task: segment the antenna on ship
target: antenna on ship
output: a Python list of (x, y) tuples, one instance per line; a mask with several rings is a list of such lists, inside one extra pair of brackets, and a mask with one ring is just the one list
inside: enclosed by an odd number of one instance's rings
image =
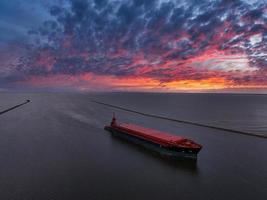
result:
[(111, 124), (111, 126), (116, 126), (117, 124), (116, 125), (116, 120), (115, 113), (113, 111), (113, 116)]

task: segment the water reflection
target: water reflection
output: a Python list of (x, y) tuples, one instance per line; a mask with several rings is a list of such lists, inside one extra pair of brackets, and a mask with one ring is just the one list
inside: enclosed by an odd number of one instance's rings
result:
[(126, 149), (125, 150), (133, 149), (139, 153), (148, 160), (152, 160), (160, 164), (173, 169), (176, 170), (178, 169), (183, 171), (188, 172), (193, 175), (197, 175), (198, 174), (198, 170), (197, 161), (185, 159), (177, 160), (172, 159), (162, 156), (161, 155), (157, 153), (147, 149), (139, 145), (137, 145), (129, 141), (121, 139), (115, 136), (111, 136), (113, 135), (110, 136), (113, 144), (115, 145), (119, 144), (124, 146), (122, 147)]

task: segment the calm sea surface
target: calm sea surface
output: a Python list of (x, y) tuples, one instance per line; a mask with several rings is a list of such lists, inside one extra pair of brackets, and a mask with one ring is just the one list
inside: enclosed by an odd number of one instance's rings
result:
[[(263, 200), (267, 199), (267, 139), (237, 134), (147, 117), (107, 107), (91, 102), (92, 99), (152, 114), (228, 128), (265, 135), (267, 135), (267, 96), (263, 95), (198, 94), (155, 94), (121, 93), (97, 94), (58, 94), (0, 93), (0, 111), (20, 103), (27, 99), (32, 99), (30, 103), (0, 116), (0, 199), (9, 200), (66, 200), (144, 199), (190, 199), (221, 200), (230, 199), (237, 200), (252, 199)], [(179, 161), (173, 162), (160, 158), (141, 148), (113, 137), (107, 132), (103, 130), (103, 126), (109, 122), (114, 111), (119, 121), (134, 123), (190, 138), (203, 145), (196, 165)]]
[(115, 94), (108, 94), (95, 99), (108, 103), (121, 106), (132, 109), (151, 114), (159, 115), (175, 119), (179, 119), (189, 121), (237, 130), (254, 133), (265, 135), (267, 135), (267, 95), (257, 95), (235, 94), (160, 94), (156, 93), (148, 94), (130, 94), (132, 93), (124, 94), (117, 93)]

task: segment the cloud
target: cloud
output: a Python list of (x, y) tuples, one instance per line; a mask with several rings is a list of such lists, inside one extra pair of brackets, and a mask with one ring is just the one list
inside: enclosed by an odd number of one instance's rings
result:
[[(267, 25), (267, 11), (266, 2), (258, 0), (252, 3), (248, 1), (211, 0), (207, 1), (190, 0), (186, 1), (180, 0), (72, 0), (66, 0), (48, 4), (46, 11), (49, 17), (40, 24), (39, 28), (28, 30), (32, 43), (32, 47), (27, 56), (23, 56), (14, 73), (21, 75), (21, 81), (27, 81), (27, 77), (51, 77), (72, 76), (81, 77), (85, 74), (92, 74), (99, 77), (135, 78), (153, 79), (164, 88), (169, 85), (174, 87), (173, 82), (195, 81), (200, 83), (207, 79), (211, 86), (211, 80), (218, 80), (227, 87), (267, 85)], [(176, 83), (177, 87), (182, 85)]]

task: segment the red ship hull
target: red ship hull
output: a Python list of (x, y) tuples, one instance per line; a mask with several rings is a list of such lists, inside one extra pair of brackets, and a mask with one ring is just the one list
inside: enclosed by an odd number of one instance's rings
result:
[(179, 136), (173, 135), (163, 132), (131, 124), (117, 124), (115, 118), (113, 118), (112, 123), (104, 128), (109, 131), (114, 135), (127, 140), (144, 147), (155, 152), (159, 153), (160, 155), (175, 159), (190, 159), (197, 160), (197, 155), (202, 147), (201, 145), (196, 143), (193, 141)]

